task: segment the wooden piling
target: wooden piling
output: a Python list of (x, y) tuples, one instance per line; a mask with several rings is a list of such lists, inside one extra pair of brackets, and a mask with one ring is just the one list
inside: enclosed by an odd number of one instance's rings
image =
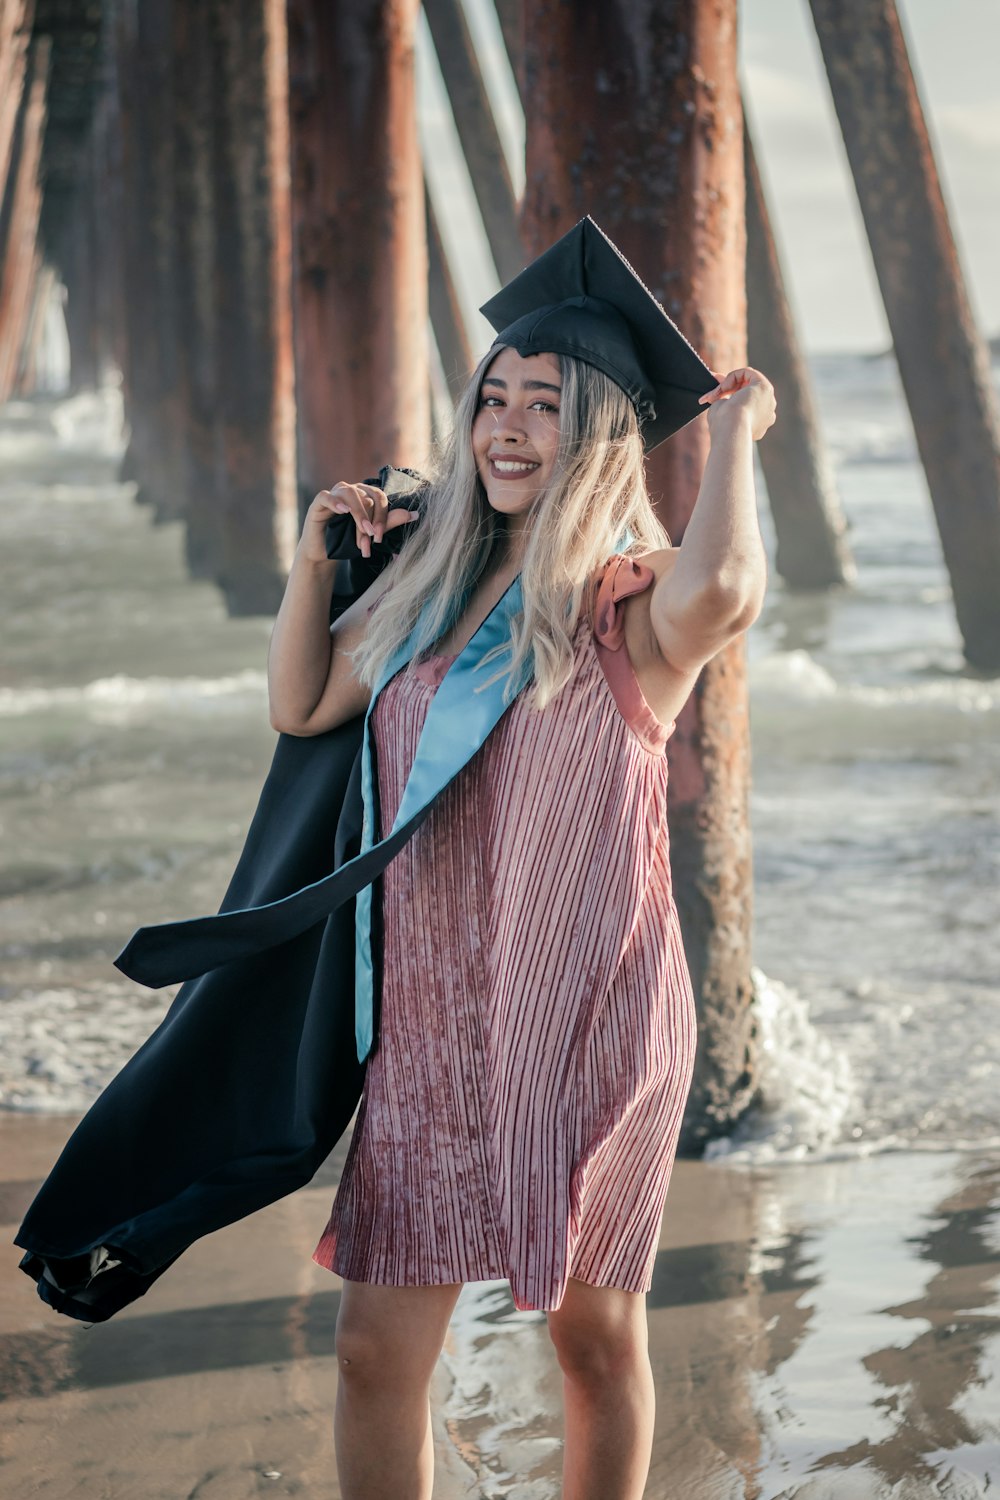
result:
[[(526, 251), (535, 256), (588, 211), (605, 227), (713, 369), (726, 370), (745, 362), (745, 255), (742, 120), (737, 75), (736, 0), (704, 6), (693, 0), (654, 0), (639, 11), (627, 0), (591, 0), (572, 8), (557, 0), (526, 0), (524, 37), (527, 173), (522, 225)], [(744, 643), (739, 639), (704, 667), (668, 747), (671, 782), (670, 834), (676, 898), (699, 1011), (699, 1056), (682, 1139), (686, 1151), (727, 1130), (754, 1094), (756, 1054), (750, 1002), (751, 852), (748, 816), (749, 735)], [(674, 543), (679, 543), (696, 498), (709, 443), (707, 422), (697, 419), (651, 457), (649, 476), (660, 514)]]
[(31, 308), (35, 279), (41, 267), (38, 233), (42, 196), (39, 176), (46, 115), (46, 98), (51, 43), (49, 37), (35, 37), (30, 45), (25, 79), (14, 128), (0, 219), (0, 403), (8, 398), (14, 389)]
[(175, 224), (173, 280), (177, 328), (177, 419), (180, 435), (178, 448), (185, 520), (185, 550), (187, 566), (194, 577), (214, 579), (222, 566), (221, 506), (217, 468), (217, 326), (214, 287), (216, 208), (213, 189), (213, 148), (215, 68), (211, 46), (210, 15), (201, 0), (171, 0), (170, 87), (173, 146), (173, 194), (170, 206)]
[(461, 0), (424, 0), (424, 8), (468, 171), (499, 278), (504, 283), (513, 278), (525, 263), (518, 230), (517, 204), (512, 181)]
[(69, 388), (72, 393), (95, 389), (98, 384), (98, 333), (95, 316), (96, 298), (95, 282), (98, 274), (99, 256), (96, 249), (94, 219), (90, 207), (90, 196), (94, 188), (92, 162), (81, 152), (78, 189), (73, 201), (72, 232), (65, 236), (59, 251), (59, 264), (66, 290), (65, 318), (69, 353)]
[(418, 467), (426, 456), (430, 432), (427, 260), (423, 183), (416, 128), (414, 53), (418, 0), (290, 0), (288, 9), (293, 201), (295, 334), (302, 503), (338, 479), (361, 480), (387, 463)]
[(523, 8), (524, 0), (495, 0), (495, 8), (500, 28), (511, 69), (523, 106)]
[(284, 0), (206, 0), (213, 68), (212, 196), (215, 207), (214, 240), (215, 369), (218, 454), (213, 501), (219, 508), (219, 557), (216, 575), (231, 614), (269, 613), (277, 608), (298, 537), (291, 295), (291, 217), (289, 187), (286, 26)]
[(776, 570), (791, 589), (820, 590), (852, 581), (856, 573), (847, 540), (847, 524), (839, 500), (833, 466), (818, 420), (811, 375), (800, 348), (785, 289), (785, 282), (749, 130), (744, 124), (747, 255), (747, 345), (750, 364), (767, 373), (774, 386), (782, 417), (757, 450), (766, 482), (776, 539)]
[(183, 424), (179, 411), (178, 342), (182, 335), (176, 290), (179, 224), (174, 201), (174, 146), (171, 48), (172, 0), (145, 0), (141, 6), (123, 7), (118, 14), (117, 45), (121, 196), (122, 294), (125, 310), (124, 327), (123, 394), (130, 435), (127, 465), (137, 484), (139, 498), (150, 503), (158, 520), (178, 520), (187, 514)]
[(809, 0), (892, 335), (896, 357), (937, 522), (966, 658), (973, 667), (992, 673), (1000, 670), (1000, 425), (984, 342), (976, 329), (895, 0)]
[(16, 123), (22, 100), (34, 11), (34, 0), (5, 0), (0, 5), (0, 203), (2, 203), (9, 172)]
[(55, 281), (55, 270), (50, 266), (42, 264), (37, 274), (33, 279), (33, 294), (13, 390), (14, 396), (29, 396), (36, 391), (38, 382), (38, 354), (42, 339), (47, 311), (54, 293)]
[(453, 403), (460, 397), (474, 365), (472, 351), (430, 193), (425, 184), (425, 206), (429, 267), (429, 302), (431, 321), (448, 391)]

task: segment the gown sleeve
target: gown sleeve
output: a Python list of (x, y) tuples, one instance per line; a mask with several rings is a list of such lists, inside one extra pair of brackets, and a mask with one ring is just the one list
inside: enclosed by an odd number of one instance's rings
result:
[(596, 651), (610, 689), (622, 715), (644, 745), (653, 753), (662, 753), (677, 721), (665, 724), (656, 716), (642, 692), (626, 647), (623, 600), (652, 586), (656, 576), (652, 568), (637, 559), (617, 554), (606, 566), (599, 582), (594, 610), (594, 642)]

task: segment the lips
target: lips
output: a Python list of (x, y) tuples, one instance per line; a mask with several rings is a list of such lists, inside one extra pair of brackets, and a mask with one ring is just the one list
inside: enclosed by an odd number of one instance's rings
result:
[(501, 479), (518, 479), (528, 477), (541, 466), (538, 462), (517, 460), (490, 455), (490, 466), (493, 477)]

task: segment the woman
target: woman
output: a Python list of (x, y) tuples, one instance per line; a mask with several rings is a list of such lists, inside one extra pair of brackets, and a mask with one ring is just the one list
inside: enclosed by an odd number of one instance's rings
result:
[[(487, 651), (477, 678), (504, 678), (505, 711), (382, 878), (381, 1026), (359, 1017), (359, 1055), (367, 1057), (364, 1094), (342, 1183), (315, 1258), (345, 1278), (338, 1322), (337, 1458), (344, 1497), (429, 1496), (434, 1471), (427, 1390), (463, 1282), (508, 1276), (518, 1306), (544, 1308), (564, 1377), (566, 1500), (640, 1497), (650, 1465), (654, 1396), (646, 1345), (645, 1305), (664, 1200), (694, 1059), (695, 1010), (671, 892), (666, 832), (666, 741), (704, 663), (758, 616), (766, 567), (756, 516), (751, 447), (775, 420), (773, 389), (757, 370), (733, 370), (697, 400), (707, 406), (713, 441), (696, 506), (680, 547), (673, 547), (652, 511), (643, 479), (643, 440), (656, 414), (643, 394), (648, 358), (630, 285), (600, 283), (582, 298), (529, 287), (530, 332), (515, 318), (479, 366), (458, 409), (450, 451), (418, 509), (392, 508), (376, 485), (338, 483), (312, 501), (274, 631), (268, 669), (273, 726), (289, 735), (316, 735), (367, 712), (374, 750), (371, 795), (381, 838), (393, 823), (438, 690), (517, 586), (505, 668)], [(326, 539), (332, 519), (351, 517), (363, 557), (403, 526), (413, 530), (377, 579), (328, 630), (332, 574)], [(386, 675), (401, 640), (410, 641), (408, 664)], [(537, 317), (556, 309), (549, 349)]]

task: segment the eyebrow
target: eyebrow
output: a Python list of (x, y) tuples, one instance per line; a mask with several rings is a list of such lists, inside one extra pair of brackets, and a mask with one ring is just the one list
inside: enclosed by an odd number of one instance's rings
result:
[[(561, 393), (561, 386), (535, 380), (528, 380), (523, 383), (523, 390), (546, 390)], [(494, 385), (506, 390), (508, 385), (502, 378), (488, 376), (483, 381), (484, 385), (489, 384)]]

